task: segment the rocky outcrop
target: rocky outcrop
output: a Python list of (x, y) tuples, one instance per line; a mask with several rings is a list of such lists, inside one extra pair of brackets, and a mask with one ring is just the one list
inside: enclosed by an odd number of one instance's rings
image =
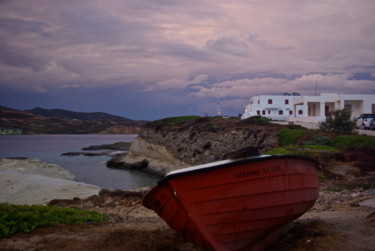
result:
[[(91, 157), (96, 156), (106, 156), (113, 157), (119, 154), (121, 154), (128, 151), (131, 144), (130, 142), (117, 142), (112, 144), (94, 145), (87, 147), (81, 149), (86, 151), (70, 152), (66, 152), (61, 154), (61, 156), (66, 156), (70, 157), (83, 155), (81, 156), (87, 156)], [(105, 151), (97, 151), (99, 150), (107, 150)]]
[(161, 125), (155, 122), (146, 125), (132, 144), (126, 156), (117, 157), (115, 162), (119, 165), (123, 165), (127, 168), (131, 165), (147, 160), (148, 164), (146, 169), (163, 174), (173, 170), (188, 166), (206, 163), (223, 159), (227, 153), (251, 146), (257, 148), (262, 154), (278, 145), (278, 139), (275, 133), (284, 127), (277, 125), (264, 125), (248, 124), (242, 121), (217, 118), (213, 119), (207, 118), (200, 118), (198, 120), (169, 125)]
[(146, 160), (148, 165), (141, 165), (141, 167), (145, 167), (149, 169), (149, 171), (157, 173), (164, 174), (170, 171), (189, 166), (189, 163), (185, 162), (181, 159), (176, 156), (172, 152), (168, 150), (166, 145), (157, 144), (150, 142), (139, 136), (133, 142), (129, 150), (129, 153), (123, 158), (119, 160), (124, 163), (128, 164), (129, 168), (140, 165), (140, 163), (145, 163)]
[(75, 176), (57, 164), (47, 163), (37, 159), (19, 158), (8, 158), (6, 159), (0, 159), (0, 201), (15, 204), (46, 204), (53, 199), (72, 199), (76, 197), (84, 199), (90, 196), (98, 194), (101, 189), (96, 186), (75, 181)]

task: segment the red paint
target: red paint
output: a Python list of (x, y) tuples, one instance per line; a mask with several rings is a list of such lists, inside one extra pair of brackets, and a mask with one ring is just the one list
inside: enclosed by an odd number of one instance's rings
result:
[(175, 230), (187, 240), (192, 242), (199, 246), (216, 250), (237, 250), (259, 245), (262, 239), (299, 217), (313, 206), (318, 196), (319, 187), (317, 173), (317, 161), (307, 158), (292, 156), (271, 156), (269, 157), (260, 157), (229, 161), (224, 164), (222, 162), (214, 163), (209, 167), (198, 168), (194, 170), (166, 176), (163, 180), (146, 195), (143, 201), (143, 205), (154, 210)]

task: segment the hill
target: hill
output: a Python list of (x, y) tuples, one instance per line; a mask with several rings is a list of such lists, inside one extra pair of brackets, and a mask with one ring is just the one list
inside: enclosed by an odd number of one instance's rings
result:
[(45, 109), (38, 107), (31, 110), (26, 110), (24, 111), (0, 106), (0, 134), (96, 134), (100, 133), (113, 134), (137, 134), (146, 121), (136, 121), (126, 118), (105, 113), (99, 112), (87, 113), (70, 111), (62, 109)]
[(26, 112), (29, 112), (35, 115), (64, 119), (88, 120), (114, 120), (129, 121), (129, 123), (134, 123), (134, 121), (130, 120), (130, 119), (118, 116), (105, 113), (101, 112), (77, 112), (61, 109), (46, 109), (38, 107), (37, 107), (30, 110), (26, 110)]

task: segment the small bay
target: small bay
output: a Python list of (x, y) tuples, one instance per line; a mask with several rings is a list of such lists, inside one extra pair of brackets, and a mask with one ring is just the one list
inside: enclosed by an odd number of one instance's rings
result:
[(76, 178), (79, 181), (111, 189), (116, 189), (129, 190), (141, 187), (154, 185), (158, 181), (156, 177), (147, 174), (140, 171), (111, 169), (106, 167), (106, 163), (110, 157), (106, 156), (75, 156), (73, 157), (61, 156), (62, 153), (69, 152), (80, 152), (82, 148), (94, 145), (112, 144), (118, 142), (132, 142), (137, 135), (133, 134), (96, 134), (90, 135), (84, 134), (72, 135), (6, 135), (0, 136), (0, 158), (15, 157), (19, 157), (36, 158), (46, 162), (58, 164), (73, 174)]

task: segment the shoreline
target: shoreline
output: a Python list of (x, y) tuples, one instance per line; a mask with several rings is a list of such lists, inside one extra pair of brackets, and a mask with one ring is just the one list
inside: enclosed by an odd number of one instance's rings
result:
[[(71, 207), (94, 211), (108, 215), (111, 222), (100, 224), (86, 224), (78, 226), (59, 226), (44, 228), (39, 228), (28, 233), (19, 233), (6, 238), (0, 239), (0, 245), (6, 250), (26, 250), (31, 249), (52, 250), (61, 248), (61, 243), (66, 244), (65, 249), (73, 249), (90, 250), (94, 249), (113, 250), (119, 247), (130, 249), (148, 247), (144, 249), (165, 249), (165, 243), (180, 250), (201, 250), (188, 242), (183, 240), (153, 211), (142, 206), (141, 201), (148, 188), (139, 189), (135, 191), (108, 190), (97, 187), (95, 191), (89, 189), (90, 185), (74, 181), (74, 177), (57, 165), (48, 163), (35, 159), (0, 159), (0, 199), (2, 203), (4, 193), (10, 194), (10, 187), (15, 185), (9, 183), (15, 174), (23, 184), (32, 184), (36, 186), (25, 191), (13, 194), (8, 198), (28, 199), (33, 205), (38, 198), (42, 203), (62, 207)], [(279, 250), (334, 250), (370, 250), (374, 242), (375, 220), (375, 189), (366, 190), (358, 188), (353, 190), (329, 191), (333, 181), (336, 188), (341, 180), (326, 181), (321, 184), (320, 195), (313, 208), (295, 221), (295, 227), (276, 241), (271, 248)], [(84, 192), (94, 192), (90, 195), (81, 193), (76, 190), (63, 190), (67, 187), (78, 187)], [(48, 200), (42, 201), (47, 198), (39, 196), (47, 191), (52, 193)], [(59, 182), (67, 186), (61, 190), (58, 189)], [(42, 181), (46, 186), (39, 189)], [(138, 239), (132, 239), (136, 233)], [(135, 246), (143, 244), (148, 246)], [(9, 188), (6, 192), (4, 188)]]
[(57, 199), (71, 199), (78, 198), (83, 199), (94, 195), (98, 195), (102, 188), (97, 186), (75, 181), (75, 176), (58, 165), (44, 162), (38, 159), (30, 158), (0, 158), (0, 202), (15, 204), (40, 204), (45, 205), (52, 200)]

